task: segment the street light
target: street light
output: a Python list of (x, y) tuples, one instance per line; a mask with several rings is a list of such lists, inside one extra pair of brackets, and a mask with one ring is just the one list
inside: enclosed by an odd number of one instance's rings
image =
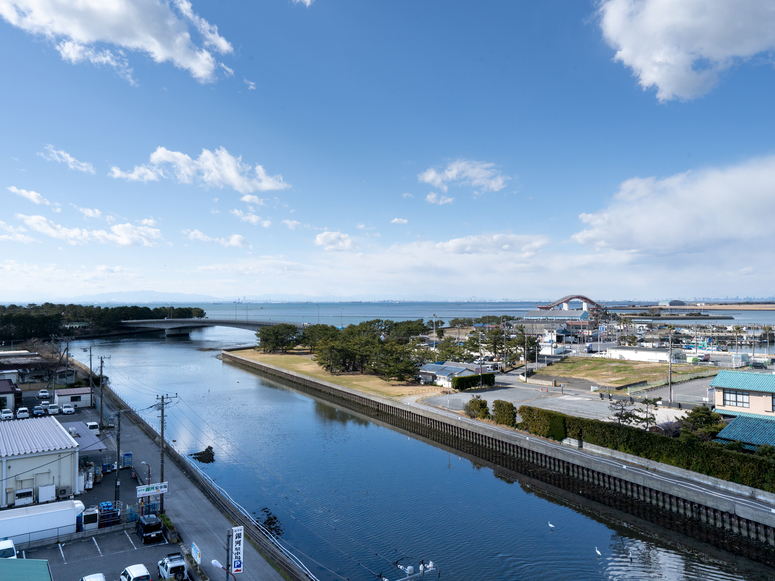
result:
[(225, 570), (227, 573), (227, 578), (226, 576), (227, 581), (228, 581), (228, 575), (231, 575), (234, 580), (235, 581), (236, 581), (236, 578), (232, 572), (230, 571), (220, 563), (217, 559), (213, 559), (211, 562), (214, 567)]

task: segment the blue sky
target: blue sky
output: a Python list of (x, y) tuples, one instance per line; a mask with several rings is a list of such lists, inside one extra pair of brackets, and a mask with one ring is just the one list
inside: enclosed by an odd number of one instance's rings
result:
[(239, 1), (133, 0), (0, 0), (0, 49), (3, 53), (0, 134), (0, 300), (13, 302), (136, 290), (233, 296), (357, 298), (554, 298), (577, 291), (603, 300), (773, 295), (772, 239), (775, 198), (774, 94), (775, 8), (769, 1), (605, 0), (600, 2), (272, 0)]

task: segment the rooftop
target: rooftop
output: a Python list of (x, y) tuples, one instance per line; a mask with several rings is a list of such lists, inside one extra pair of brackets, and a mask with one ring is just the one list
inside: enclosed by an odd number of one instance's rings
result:
[(710, 384), (711, 387), (718, 388), (738, 389), (752, 391), (775, 393), (775, 375), (771, 374), (746, 372), (722, 370)]
[(756, 417), (739, 415), (718, 434), (717, 439), (728, 441), (738, 441), (755, 446), (766, 444), (775, 446), (775, 418), (771, 418), (763, 419), (763, 416)]
[(0, 457), (8, 457), (45, 452), (73, 450), (78, 449), (78, 444), (55, 418), (50, 416), (46, 417), (3, 421), (0, 425)]

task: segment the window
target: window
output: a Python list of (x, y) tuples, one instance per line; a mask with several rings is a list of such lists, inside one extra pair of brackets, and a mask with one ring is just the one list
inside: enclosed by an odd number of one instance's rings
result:
[(771, 411), (775, 411), (775, 394), (774, 396), (773, 394), (772, 399)]
[(728, 406), (749, 408), (749, 393), (741, 391), (724, 390), (724, 406)]
[(81, 396), (79, 395), (72, 395), (70, 399), (71, 402), (80, 402), (81, 400)]

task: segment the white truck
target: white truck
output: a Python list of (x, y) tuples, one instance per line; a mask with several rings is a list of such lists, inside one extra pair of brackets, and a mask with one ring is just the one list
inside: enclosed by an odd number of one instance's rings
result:
[(75, 533), (77, 518), (84, 510), (84, 504), (77, 500), (67, 500), (54, 503), (39, 505), (34, 505), (0, 511), (0, 531), (3, 538), (7, 538), (19, 543), (25, 543), (37, 540), (56, 537), (63, 534)]

